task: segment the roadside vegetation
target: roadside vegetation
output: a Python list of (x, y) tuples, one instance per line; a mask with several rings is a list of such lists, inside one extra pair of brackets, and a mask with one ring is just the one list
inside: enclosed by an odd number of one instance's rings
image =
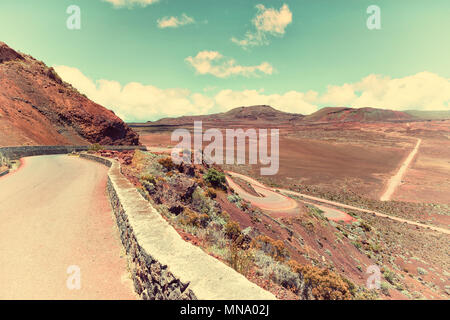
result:
[[(180, 234), (186, 240), (202, 248), (209, 254), (217, 258), (262, 287), (272, 292), (282, 299), (343, 299), (368, 298), (362, 294), (363, 290), (337, 273), (318, 266), (301, 264), (292, 257), (284, 242), (273, 238), (249, 226), (243, 229), (238, 221), (233, 220), (223, 206), (232, 206), (241, 211), (242, 215), (249, 216), (256, 224), (261, 222), (261, 212), (242, 199), (227, 186), (225, 175), (219, 168), (206, 165), (175, 165), (167, 155), (158, 155), (141, 151), (135, 151), (129, 166), (124, 168), (125, 174), (136, 183), (140, 192)], [(325, 221), (320, 212), (312, 210), (311, 217), (315, 219), (319, 218)]]

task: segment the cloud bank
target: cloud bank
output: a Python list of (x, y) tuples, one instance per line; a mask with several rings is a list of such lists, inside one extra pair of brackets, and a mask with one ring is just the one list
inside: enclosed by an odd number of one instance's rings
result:
[(393, 78), (376, 75), (370, 75), (355, 83), (329, 86), (323, 94), (313, 91), (303, 92), (291, 91), (281, 94), (268, 94), (261, 90), (247, 90), (239, 91), (227, 89), (219, 91), (213, 95), (193, 92), (189, 90), (180, 88), (168, 89), (161, 89), (155, 86), (133, 82), (123, 85), (116, 81), (102, 79), (95, 81), (87, 77), (78, 69), (65, 66), (55, 66), (55, 69), (62, 78), (94, 101), (112, 110), (120, 117), (126, 121), (142, 121), (155, 120), (167, 116), (174, 117), (184, 115), (204, 114), (227, 111), (235, 107), (266, 104), (287, 112), (309, 114), (324, 106), (376, 107), (385, 109), (402, 110), (414, 109), (419, 110), (450, 110), (450, 80), (430, 72), (422, 72), (414, 75), (401, 78)]
[(180, 17), (173, 17), (175, 16), (169, 17), (165, 17), (157, 20), (158, 29), (159, 28), (163, 29), (166, 28), (178, 28), (178, 27), (186, 25), (195, 23), (195, 19), (186, 15), (184, 12)]
[(258, 4), (256, 8), (258, 12), (252, 22), (255, 30), (249, 31), (248, 30), (243, 39), (231, 38), (232, 41), (245, 49), (249, 47), (269, 44), (268, 35), (280, 37), (284, 35), (286, 27), (292, 22), (292, 13), (286, 3), (278, 10), (271, 8), (266, 8), (263, 4)]
[(226, 78), (238, 75), (248, 77), (256, 77), (263, 74), (271, 75), (274, 71), (274, 69), (269, 63), (265, 62), (255, 66), (244, 66), (237, 64), (234, 59), (224, 57), (223, 55), (216, 51), (201, 51), (194, 57), (188, 57), (184, 60), (195, 69), (197, 73), (202, 75), (209, 74), (219, 78)]

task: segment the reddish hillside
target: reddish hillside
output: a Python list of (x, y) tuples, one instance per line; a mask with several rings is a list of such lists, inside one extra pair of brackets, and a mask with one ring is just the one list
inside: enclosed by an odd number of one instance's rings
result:
[(277, 110), (270, 106), (263, 105), (261, 106), (257, 106), (241, 107), (235, 108), (227, 112), (208, 115), (192, 116), (185, 116), (177, 118), (164, 118), (154, 122), (149, 122), (149, 124), (160, 125), (176, 125), (191, 124), (195, 121), (214, 122), (218, 121), (223, 122), (239, 122), (246, 123), (250, 122), (255, 123), (284, 123), (299, 120), (301, 120), (304, 116), (300, 114), (288, 113)]
[(356, 108), (334, 107), (327, 107), (305, 117), (304, 120), (314, 122), (377, 122), (399, 120), (409, 120), (414, 119), (414, 117), (404, 112), (372, 108)]
[(105, 145), (139, 145), (139, 136), (111, 111), (93, 102), (80, 93), (69, 84), (63, 82), (53, 69), (48, 67), (42, 62), (36, 60), (30, 56), (16, 52), (0, 41), (0, 146), (15, 145), (60, 145), (98, 143)]

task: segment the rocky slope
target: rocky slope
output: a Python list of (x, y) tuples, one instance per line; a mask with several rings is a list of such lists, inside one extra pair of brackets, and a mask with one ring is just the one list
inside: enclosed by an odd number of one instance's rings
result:
[(53, 68), (49, 68), (42, 62), (37, 60), (30, 56), (15, 51), (0, 41), (0, 146), (17, 145), (61, 145), (98, 143), (104, 145), (139, 145), (139, 136), (111, 111), (93, 102), (80, 93), (69, 84), (62, 81)]

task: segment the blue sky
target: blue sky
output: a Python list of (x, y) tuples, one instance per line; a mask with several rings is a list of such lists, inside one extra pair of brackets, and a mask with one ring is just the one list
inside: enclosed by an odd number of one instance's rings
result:
[[(450, 2), (446, 0), (421, 1), (413, 0), (380, 1), (350, 0), (337, 1), (329, 0), (270, 0), (263, 1), (243, 0), (77, 0), (1, 0), (0, 5), (0, 40), (55, 67), (60, 75), (94, 100), (113, 110), (125, 120), (153, 120), (163, 116), (218, 112), (242, 105), (266, 103), (283, 110), (307, 114), (325, 105), (371, 106), (401, 110), (408, 109), (450, 109), (450, 42), (447, 36), (450, 30)], [(74, 4), (81, 9), (81, 30), (70, 30), (66, 27), (67, 7)], [(373, 4), (381, 8), (381, 30), (369, 30), (366, 25), (368, 6)], [(257, 45), (247, 46), (237, 43), (246, 39), (247, 32)]]

